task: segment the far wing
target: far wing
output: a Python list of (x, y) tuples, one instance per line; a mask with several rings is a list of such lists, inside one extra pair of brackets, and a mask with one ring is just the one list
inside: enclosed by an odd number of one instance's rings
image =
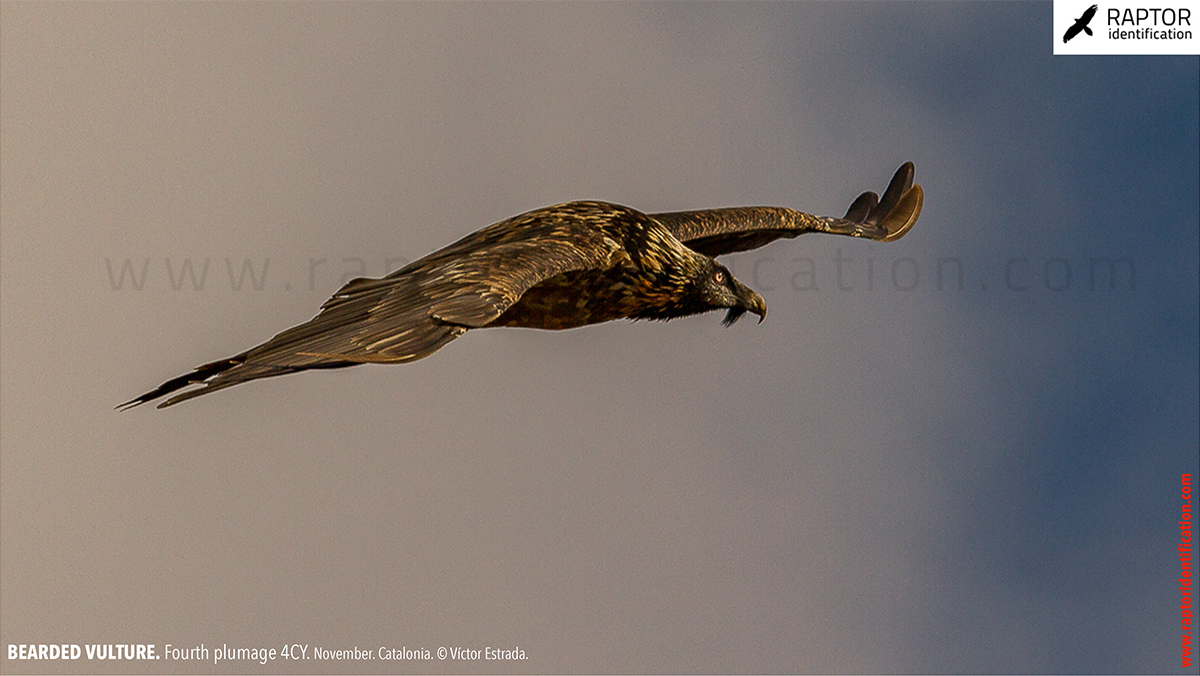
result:
[(923, 190), (913, 183), (914, 165), (908, 161), (897, 170), (882, 198), (871, 192), (865, 192), (854, 200), (844, 217), (817, 216), (785, 208), (773, 207), (745, 207), (650, 214), (689, 248), (706, 255), (715, 256), (758, 248), (778, 238), (792, 238), (807, 232), (818, 232), (868, 238), (880, 241), (893, 241), (905, 235), (917, 221), (923, 205)]

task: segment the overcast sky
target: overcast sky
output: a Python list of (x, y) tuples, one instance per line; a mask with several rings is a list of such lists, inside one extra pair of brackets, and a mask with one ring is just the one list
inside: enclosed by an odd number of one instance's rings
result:
[[(0, 200), (2, 304), (0, 354), (0, 643), (130, 643), (363, 648), (520, 647), (527, 661), (191, 663), (11, 662), (0, 656), (3, 672), (281, 672), (1179, 672), (1179, 476), (1199, 463), (1200, 66), (1197, 57), (1053, 57), (1050, 3), (810, 4), (642, 3), (4, 3), (0, 12)], [(911, 159), (927, 195), (921, 220), (905, 239), (888, 244), (813, 235), (723, 259), (768, 301), (769, 319), (723, 328), (717, 313), (662, 324), (621, 322), (563, 332), (476, 330), (419, 363), (298, 375), (246, 384), (166, 410), (111, 408), (194, 366), (242, 351), (307, 318), (347, 278), (382, 275), (471, 231), (529, 209), (574, 199), (607, 199), (649, 212), (760, 204), (838, 215), (861, 190), (882, 190), (896, 167)]]

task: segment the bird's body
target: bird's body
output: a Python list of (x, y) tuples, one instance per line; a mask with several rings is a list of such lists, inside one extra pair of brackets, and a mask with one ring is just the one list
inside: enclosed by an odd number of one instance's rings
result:
[(843, 218), (821, 217), (774, 207), (734, 208), (649, 215), (621, 205), (590, 201), (570, 202), (525, 213), (481, 229), (380, 279), (355, 278), (333, 295), (311, 321), (292, 328), (243, 353), (198, 367), (119, 407), (133, 407), (196, 383), (204, 386), (180, 393), (159, 404), (160, 408), (245, 381), (313, 369), (339, 368), (365, 363), (404, 363), (425, 357), (470, 329), (505, 326), (561, 330), (618, 319), (670, 319), (725, 308), (727, 324), (749, 311), (765, 317), (765, 301), (714, 260), (713, 256), (756, 247), (777, 238), (817, 231), (891, 241), (905, 234), (917, 219), (924, 198), (920, 187), (912, 184), (912, 163), (901, 166), (881, 201), (873, 192), (860, 195)]

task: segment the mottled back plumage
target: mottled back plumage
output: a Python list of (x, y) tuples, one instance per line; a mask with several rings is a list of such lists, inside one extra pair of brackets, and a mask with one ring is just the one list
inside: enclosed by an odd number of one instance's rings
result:
[(203, 386), (176, 394), (159, 404), (160, 408), (243, 382), (312, 369), (340, 368), (365, 363), (404, 363), (425, 357), (470, 329), (499, 326), (564, 329), (623, 318), (664, 320), (725, 308), (727, 325), (749, 311), (765, 317), (765, 302), (712, 258), (718, 255), (755, 248), (782, 237), (818, 232), (892, 241), (903, 236), (917, 220), (924, 200), (920, 186), (913, 184), (913, 165), (908, 162), (897, 171), (882, 199), (868, 191), (855, 200), (843, 218), (815, 216), (783, 207), (748, 207), (650, 214), (607, 202), (579, 201), (534, 210), (483, 228), (380, 279), (357, 278), (346, 284), (322, 305), (319, 315), (241, 354), (204, 365), (118, 407), (134, 407), (197, 383)]

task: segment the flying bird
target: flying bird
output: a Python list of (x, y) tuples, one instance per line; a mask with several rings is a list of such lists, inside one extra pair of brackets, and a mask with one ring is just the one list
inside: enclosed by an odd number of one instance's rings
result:
[(157, 404), (161, 408), (248, 381), (314, 369), (342, 368), (367, 363), (406, 363), (425, 357), (471, 329), (508, 326), (547, 329), (566, 329), (623, 318), (664, 320), (723, 309), (728, 326), (748, 312), (765, 319), (766, 302), (713, 258), (720, 255), (757, 248), (777, 239), (817, 232), (894, 242), (915, 224), (923, 205), (923, 189), (913, 183), (914, 169), (912, 162), (900, 166), (881, 198), (869, 190), (854, 200), (843, 218), (814, 215), (779, 207), (747, 207), (648, 214), (620, 205), (596, 201), (576, 201), (531, 211), (483, 228), (380, 279), (353, 278), (326, 301), (312, 320), (284, 331), (257, 347), (201, 366), (117, 407), (122, 411), (199, 384)]
[(1085, 11), (1066, 32), (1063, 37), (1063, 42), (1066, 43), (1081, 32), (1085, 32), (1090, 36), (1094, 34), (1088, 25), (1098, 11), (1098, 6), (1094, 4)]

